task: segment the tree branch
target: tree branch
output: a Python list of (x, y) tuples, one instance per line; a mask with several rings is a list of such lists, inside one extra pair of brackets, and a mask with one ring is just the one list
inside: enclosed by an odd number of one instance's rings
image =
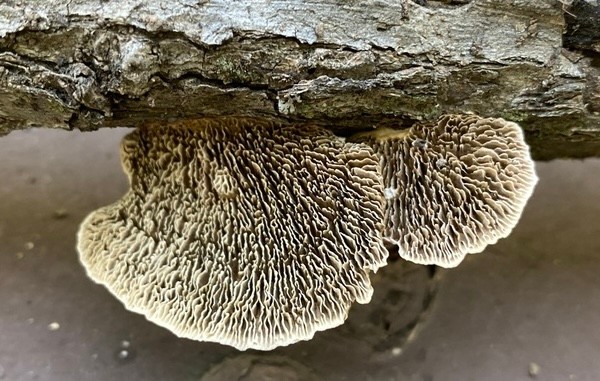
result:
[(283, 121), (308, 121), (325, 125), (342, 134), (379, 125), (405, 126), (450, 112), (470, 112), (514, 120), (524, 125), (536, 159), (600, 155), (600, 27), (589, 20), (597, 20), (600, 5), (594, 0), (576, 0), (570, 5), (557, 0), (381, 1), (350, 3), (337, 0), (271, 2), (267, 0), (236, 2), (222, 0), (178, 1), (125, 0), (118, 2), (72, 0), (67, 4), (57, 0), (41, 0), (28, 2), (4, 1), (0, 8), (0, 133), (35, 126), (89, 130), (101, 127), (136, 126), (150, 120), (225, 115), (253, 116)]

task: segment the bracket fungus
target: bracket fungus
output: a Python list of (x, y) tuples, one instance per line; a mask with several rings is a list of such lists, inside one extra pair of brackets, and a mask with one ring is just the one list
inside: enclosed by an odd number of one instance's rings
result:
[(310, 338), (317, 332), (343, 323), (352, 302), (368, 303), (372, 294), (369, 273), (386, 264), (387, 254), (382, 238), (384, 199), (378, 158), (368, 145), (348, 143), (323, 128), (308, 126), (286, 126), (247, 119), (223, 118), (186, 121), (165, 125), (151, 124), (136, 130), (124, 138), (121, 148), (123, 167), (129, 178), (131, 189), (118, 202), (92, 212), (83, 223), (78, 234), (78, 251), (89, 276), (105, 286), (131, 310), (144, 314), (150, 320), (182, 337), (231, 345), (241, 350), (249, 348), (267, 350)]
[(388, 244), (397, 244), (400, 257), (421, 264), (433, 264), (445, 267), (456, 267), (468, 253), (480, 253), (487, 245), (496, 243), (498, 239), (508, 236), (518, 221), (525, 205), (532, 193), (537, 180), (532, 160), (520, 126), (502, 119), (484, 118), (473, 115), (444, 115), (433, 126), (418, 124), (406, 130), (381, 129), (355, 135), (351, 140), (369, 144), (379, 154), (384, 182), (384, 194), (387, 201), (384, 217), (384, 238)]

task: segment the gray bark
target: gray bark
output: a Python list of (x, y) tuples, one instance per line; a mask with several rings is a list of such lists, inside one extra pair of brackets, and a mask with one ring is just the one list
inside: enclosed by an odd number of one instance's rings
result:
[(254, 116), (283, 121), (308, 122), (326, 125), (341, 134), (380, 125), (408, 126), (417, 121), (430, 121), (447, 112), (474, 112), (481, 115), (503, 117), (520, 123), (525, 129), (536, 158), (600, 156), (600, 22), (594, 23), (600, 4), (598, 0), (519, 0), (425, 1), (393, 0), (350, 1), (335, 0), (241, 1), (68, 0), (4, 1), (0, 5), (0, 133), (35, 126), (88, 130), (114, 126), (137, 126), (149, 120), (226, 115)]

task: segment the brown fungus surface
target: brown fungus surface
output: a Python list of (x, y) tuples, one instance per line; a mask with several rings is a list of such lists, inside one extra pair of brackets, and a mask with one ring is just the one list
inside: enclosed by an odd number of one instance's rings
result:
[(124, 139), (121, 149), (123, 165), (129, 177), (131, 188), (118, 202), (94, 211), (84, 221), (78, 234), (78, 249), (89, 276), (104, 285), (130, 309), (183, 337), (227, 344), (242, 350), (249, 348), (267, 350), (311, 338), (315, 332), (342, 324), (353, 301), (367, 303), (373, 294), (368, 273), (386, 264), (387, 252), (382, 242), (384, 197), (378, 159), (368, 145), (347, 143), (323, 128), (307, 126), (284, 126), (249, 120), (226, 118), (188, 121), (163, 125), (155, 124), (138, 129)]
[(351, 140), (364, 142), (372, 146), (379, 155), (384, 179), (384, 194), (387, 204), (384, 216), (385, 238), (388, 243), (397, 245), (401, 257), (420, 264), (434, 264), (446, 267), (453, 267), (459, 264), (468, 253), (480, 253), (487, 245), (496, 243), (498, 239), (508, 236), (518, 221), (522, 211), (533, 190), (537, 180), (532, 161), (520, 127), (516, 124), (502, 119), (484, 118), (473, 115), (447, 115), (440, 118), (436, 125), (416, 125), (406, 130), (381, 129), (356, 135)]

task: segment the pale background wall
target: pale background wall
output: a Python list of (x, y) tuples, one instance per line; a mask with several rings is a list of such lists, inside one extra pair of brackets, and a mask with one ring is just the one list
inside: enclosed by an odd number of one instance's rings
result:
[[(469, 257), (458, 269), (442, 271), (436, 296), (427, 317), (411, 341), (400, 350), (378, 352), (365, 338), (355, 337), (353, 342), (334, 342), (332, 333), (318, 334), (314, 341), (276, 350), (272, 354), (251, 353), (273, 361), (289, 361), (290, 369), (262, 369), (277, 379), (310, 375), (321, 380), (407, 380), (411, 381), (528, 380), (530, 362), (540, 366), (538, 380), (600, 380), (600, 182), (600, 158), (581, 161), (557, 161), (538, 164), (540, 182), (515, 232), (482, 254)], [(15, 132), (0, 139), (0, 380), (79, 380), (200, 380), (208, 369), (228, 357), (239, 364), (249, 357), (221, 345), (183, 340), (129, 312), (107, 292), (87, 279), (75, 253), (75, 233), (79, 222), (91, 210), (116, 200), (127, 187), (118, 162), (118, 143), (125, 130), (105, 130), (89, 133), (38, 130)], [(119, 356), (124, 340), (130, 343), (127, 356)], [(48, 329), (52, 322), (60, 323), (57, 330)], [(209, 380), (220, 379), (214, 373)]]

